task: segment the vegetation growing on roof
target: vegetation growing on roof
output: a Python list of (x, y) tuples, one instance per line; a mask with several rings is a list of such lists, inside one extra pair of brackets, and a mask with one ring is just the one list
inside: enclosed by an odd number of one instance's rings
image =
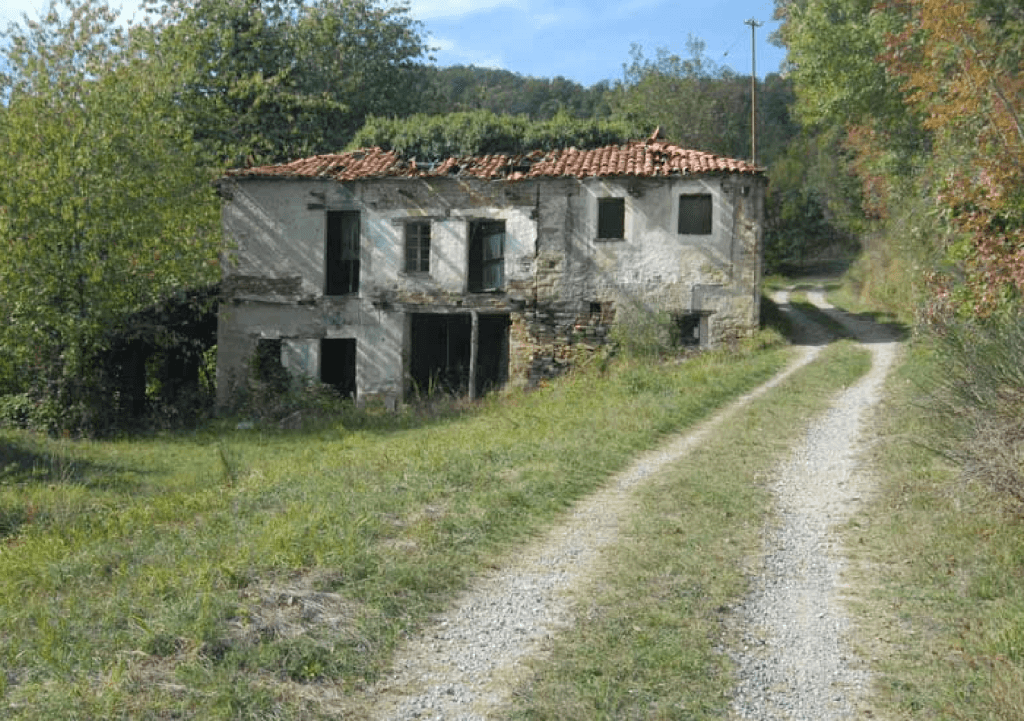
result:
[(349, 144), (349, 148), (376, 147), (395, 151), (402, 156), (426, 160), (440, 160), (453, 156), (473, 156), (499, 153), (519, 154), (539, 149), (544, 150), (572, 147), (587, 148), (624, 143), (650, 134), (651, 128), (642, 129), (627, 122), (603, 119), (579, 119), (562, 112), (549, 120), (532, 120), (525, 115), (500, 115), (488, 110), (479, 110), (439, 115), (416, 114), (405, 118), (370, 117)]

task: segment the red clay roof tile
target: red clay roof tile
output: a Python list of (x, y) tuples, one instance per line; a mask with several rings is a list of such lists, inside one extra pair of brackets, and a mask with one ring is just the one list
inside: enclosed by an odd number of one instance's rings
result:
[(712, 173), (761, 174), (765, 171), (744, 161), (679, 147), (653, 137), (648, 140), (584, 150), (571, 148), (514, 155), (499, 154), (471, 157), (450, 157), (438, 163), (419, 163), (414, 159), (405, 160), (395, 152), (372, 148), (337, 154), (314, 156), (279, 165), (234, 169), (226, 172), (230, 178), (330, 178), (341, 181), (376, 178), (467, 176), (491, 180), (518, 180), (545, 177), (570, 177), (577, 178), (621, 176), (650, 177)]

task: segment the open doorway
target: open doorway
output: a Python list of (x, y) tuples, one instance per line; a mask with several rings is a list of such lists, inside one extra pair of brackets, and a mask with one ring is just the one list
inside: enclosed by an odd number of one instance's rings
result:
[(469, 313), (412, 314), (409, 366), (414, 393), (425, 394), (437, 392), (478, 396), (503, 385), (507, 381), (509, 345), (508, 340), (509, 316), (505, 314), (477, 315), (476, 353), (473, 348), (473, 315)]
[(355, 399), (357, 390), (356, 383), (356, 339), (322, 339), (320, 350), (320, 381), (336, 389), (342, 397)]

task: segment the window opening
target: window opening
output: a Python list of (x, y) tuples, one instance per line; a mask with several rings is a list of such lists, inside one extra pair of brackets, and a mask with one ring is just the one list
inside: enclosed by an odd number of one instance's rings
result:
[(257, 342), (256, 349), (252, 363), (252, 374), (254, 379), (268, 389), (274, 391), (283, 391), (287, 388), (288, 380), (288, 375), (282, 361), (282, 341), (278, 339), (259, 338)]
[(624, 239), (625, 215), (625, 198), (599, 198), (598, 203), (598, 239)]
[(700, 334), (701, 322), (701, 315), (697, 314), (678, 315), (675, 319), (678, 331), (678, 341), (681, 346), (698, 346), (701, 342)]
[(694, 195), (681, 195), (679, 199), (679, 209), (678, 230), (679, 234), (688, 235), (707, 235), (712, 233), (712, 198), (710, 194), (696, 194)]
[(502, 289), (504, 281), (504, 257), (505, 221), (478, 220), (470, 222), (469, 234), (470, 240), (468, 278), (468, 288), (470, 292), (480, 292)]
[(354, 398), (356, 394), (356, 339), (322, 339), (320, 343), (320, 381), (331, 386), (346, 398)]
[(325, 295), (346, 295), (358, 293), (359, 287), (360, 261), (360, 220), (358, 211), (328, 211), (327, 216), (327, 230)]
[(431, 233), (431, 226), (429, 221), (418, 221), (405, 223), (405, 271), (412, 273), (418, 272), (427, 273), (430, 269), (429, 265)]

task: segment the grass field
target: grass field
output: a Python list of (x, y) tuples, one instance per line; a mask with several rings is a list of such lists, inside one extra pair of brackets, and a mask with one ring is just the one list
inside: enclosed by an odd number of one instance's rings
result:
[(0, 715), (16, 719), (312, 718), (319, 689), (343, 692), (375, 678), (386, 665), (398, 637), (417, 627), (480, 570), (558, 517), (574, 501), (600, 485), (640, 451), (701, 418), (773, 374), (789, 357), (788, 348), (753, 344), (670, 363), (619, 362), (606, 371), (577, 374), (531, 393), (500, 396), (458, 413), (352, 414), (305, 431), (208, 429), (195, 433), (105, 442), (49, 440), (13, 432), (0, 433), (0, 646)]

